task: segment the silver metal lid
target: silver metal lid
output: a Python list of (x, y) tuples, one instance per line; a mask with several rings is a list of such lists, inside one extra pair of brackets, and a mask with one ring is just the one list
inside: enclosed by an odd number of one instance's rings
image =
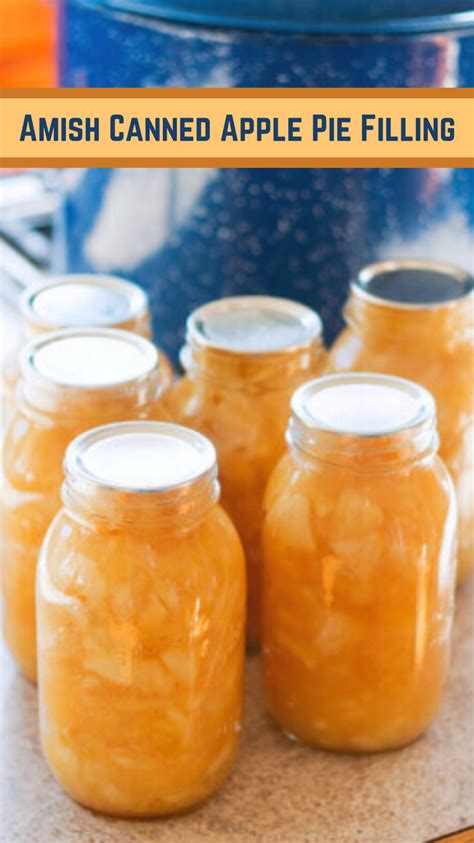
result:
[(381, 303), (409, 309), (419, 309), (440, 307), (468, 296), (472, 293), (474, 288), (473, 277), (467, 272), (452, 265), (432, 261), (431, 260), (397, 260), (375, 263), (363, 268), (351, 286), (352, 291), (357, 295)]
[(307, 345), (319, 337), (322, 332), (321, 320), (317, 313), (302, 304), (289, 300), (267, 296), (240, 296), (213, 301), (199, 308), (192, 313), (187, 322), (187, 340), (189, 344), (239, 354), (261, 354), (292, 350)]
[(205, 478), (214, 483), (217, 474), (215, 448), (207, 438), (193, 430), (170, 423), (138, 421), (111, 424), (90, 430), (73, 440), (67, 449), (64, 465), (66, 475), (75, 476), (98, 487), (134, 493), (158, 493), (181, 489)]
[(51, 277), (46, 283), (25, 292), (22, 299), (22, 310), (25, 317), (30, 322), (54, 328), (61, 328), (85, 326), (106, 326), (111, 327), (122, 324), (145, 313), (148, 309), (148, 299), (145, 291), (134, 283), (113, 276), (88, 274), (71, 274)]
[(159, 365), (159, 354), (154, 345), (146, 339), (132, 333), (115, 329), (85, 328), (77, 329), (71, 328), (42, 335), (27, 345), (21, 356), (21, 367), (23, 378), (28, 382), (34, 381), (37, 385), (63, 389), (96, 390), (130, 384), (151, 374)]
[(384, 436), (410, 429), (426, 422), (434, 424), (435, 416), (435, 403), (431, 394), (418, 384), (401, 378), (383, 375), (362, 373), (354, 374), (325, 376), (308, 382), (295, 391), (291, 402), (292, 420), (305, 428), (356, 437)]

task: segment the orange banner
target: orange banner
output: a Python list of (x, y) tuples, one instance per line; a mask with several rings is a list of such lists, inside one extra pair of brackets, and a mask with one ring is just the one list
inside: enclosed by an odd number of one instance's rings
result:
[(3, 90), (0, 115), (0, 156), (2, 166), (74, 166), (283, 167), (287, 166), (356, 167), (462, 167), (474, 164), (474, 98), (472, 89), (97, 89), (14, 90)]

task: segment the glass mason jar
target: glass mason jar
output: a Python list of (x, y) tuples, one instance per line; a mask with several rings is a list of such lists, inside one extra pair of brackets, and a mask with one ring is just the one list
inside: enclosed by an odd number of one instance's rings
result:
[(37, 587), (40, 727), (43, 750), (52, 771), (68, 794), (80, 803), (95, 810), (115, 815), (150, 816), (182, 811), (204, 800), (221, 784), (233, 764), (241, 728), (245, 601), (245, 568), (241, 545), (231, 521), (218, 504), (215, 451), (210, 442), (192, 430), (169, 424), (139, 422), (109, 425), (87, 432), (74, 441), (66, 453), (62, 508), (50, 527), (40, 557)]
[(22, 359), (22, 376), (18, 389), (18, 405), (6, 431), (3, 456), (3, 483), (1, 553), (2, 559), (3, 623), (5, 637), (12, 654), (27, 677), (34, 681), (36, 674), (34, 584), (38, 552), (47, 527), (59, 508), (63, 458), (68, 444), (79, 433), (103, 423), (122, 420), (160, 417), (160, 398), (163, 387), (158, 352), (151, 342), (132, 333), (110, 329), (67, 329), (61, 332), (42, 335), (26, 347)]
[(244, 546), (247, 568), (247, 644), (257, 646), (259, 638), (261, 552), (260, 547), (261, 510), (265, 485), (272, 469), (285, 449), (284, 434), (288, 419), (291, 394), (304, 381), (318, 373), (322, 366), (323, 354), (320, 318), (315, 312), (298, 303), (272, 297), (247, 296), (224, 299), (207, 304), (192, 313), (187, 324), (187, 344), (181, 356), (186, 375), (173, 386), (167, 396), (170, 419), (194, 428), (209, 437), (217, 449), (223, 504), (236, 526)]
[(447, 265), (426, 261), (408, 260), (374, 264), (363, 269), (352, 286), (345, 312), (347, 327), (336, 341), (329, 354), (328, 372), (369, 371), (402, 376), (420, 383), (431, 391), (436, 400), (440, 441), (440, 455), (451, 473), (457, 491), (459, 520), (458, 551), (458, 582), (474, 569), (474, 410), (473, 393), (474, 371), (474, 311), (473, 278), (461, 270)]
[(437, 713), (446, 672), (453, 603), (455, 564), (456, 503), (451, 478), (436, 454), (435, 407), (431, 394), (415, 383), (387, 376), (356, 374), (324, 377), (304, 385), (294, 394), (288, 436), (289, 450), (272, 474), (265, 497), (263, 599), (263, 677), (268, 710), (287, 733), (313, 745), (338, 751), (365, 752), (388, 750), (410, 742), (423, 732)]
[[(147, 338), (151, 338), (151, 322), (148, 299), (144, 290), (136, 284), (114, 276), (87, 274), (72, 274), (50, 277), (47, 282), (26, 290), (21, 299), (21, 312), (25, 342), (49, 331), (72, 327), (100, 327), (127, 330)], [(2, 371), (2, 400), (4, 421), (8, 421), (15, 408), (15, 390), (20, 374), (19, 350), (15, 349), (7, 358)], [(164, 353), (160, 351), (163, 378), (172, 379), (172, 367)]]

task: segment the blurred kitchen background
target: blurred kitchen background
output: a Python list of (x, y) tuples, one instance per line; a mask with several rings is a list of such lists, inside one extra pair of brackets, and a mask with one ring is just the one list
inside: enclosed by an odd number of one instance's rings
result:
[[(48, 271), (95, 271), (122, 275), (142, 284), (150, 294), (156, 332), (161, 345), (175, 358), (183, 337), (184, 320), (191, 309), (212, 298), (230, 294), (269, 293), (295, 298), (320, 310), (329, 341), (341, 327), (341, 311), (351, 276), (366, 262), (393, 257), (415, 256), (449, 261), (473, 270), (474, 170), (464, 169), (108, 169), (4, 173), (0, 180), (1, 302), (3, 348), (17, 331), (16, 304), (19, 291)], [(247, 86), (322, 87), (463, 87), (473, 85), (474, 14), (470, 0), (335, 0), (330, 5), (320, 0), (107, 0), (0, 0), (0, 80), (6, 86), (173, 87)]]
[(41, 281), (53, 263), (53, 220), (58, 211), (59, 201), (58, 179), (55, 171), (40, 170), (22, 173), (4, 173), (0, 180), (0, 363), (20, 341), (20, 322), (18, 310), (19, 296), (24, 289)]

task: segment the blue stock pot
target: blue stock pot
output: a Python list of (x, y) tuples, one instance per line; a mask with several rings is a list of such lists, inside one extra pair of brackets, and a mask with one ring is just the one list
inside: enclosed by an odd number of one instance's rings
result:
[[(472, 256), (474, 173), (467, 169), (210, 169), (93, 169), (64, 171), (62, 215), (57, 230), (65, 268), (74, 271), (96, 271), (123, 275), (142, 284), (150, 293), (155, 326), (161, 343), (174, 358), (183, 339), (184, 321), (191, 309), (213, 298), (237, 294), (260, 293), (291, 297), (319, 309), (330, 341), (341, 326), (341, 308), (350, 278), (364, 263), (402, 256), (432, 257), (470, 267)], [(61, 14), (61, 85), (67, 86), (112, 87), (460, 87), (472, 85), (474, 15), (467, 0), (335, 0), (331, 5), (316, 0), (83, 0), (63, 0)]]

